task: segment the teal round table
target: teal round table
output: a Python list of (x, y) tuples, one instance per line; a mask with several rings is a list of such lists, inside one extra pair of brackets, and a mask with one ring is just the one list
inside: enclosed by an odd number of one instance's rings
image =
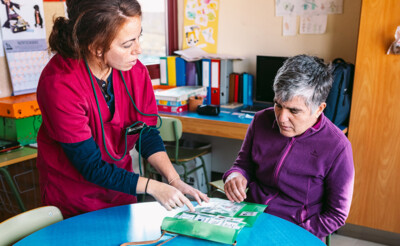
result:
[[(16, 246), (30, 245), (52, 246), (93, 245), (97, 246), (108, 245), (118, 246), (126, 242), (152, 240), (160, 237), (161, 233), (160, 228), (162, 220), (166, 216), (173, 216), (178, 212), (186, 208), (168, 211), (161, 206), (158, 202), (147, 202), (121, 206), (100, 210), (84, 214), (67, 219), (47, 227), (34, 233), (15, 244)], [(304, 229), (290, 222), (269, 214), (263, 213), (258, 218), (256, 222), (252, 228), (244, 227), (237, 237), (237, 245), (277, 245), (281, 246), (300, 245), (325, 245), (322, 241)], [(183, 236), (179, 236), (162, 245), (194, 245), (198, 246), (205, 245), (221, 245), (221, 244), (205, 240), (192, 238)], [(170, 234), (162, 237), (162, 241), (171, 238)]]

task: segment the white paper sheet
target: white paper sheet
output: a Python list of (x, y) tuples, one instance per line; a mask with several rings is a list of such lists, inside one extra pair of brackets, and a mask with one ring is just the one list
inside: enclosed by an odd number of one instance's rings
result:
[(300, 16), (300, 34), (321, 34), (325, 33), (327, 24), (327, 15), (317, 15), (315, 16)]
[(194, 61), (204, 59), (240, 59), (238, 60), (244, 59), (243, 57), (230, 55), (222, 54), (212, 54), (208, 53), (200, 48), (196, 46), (192, 47), (191, 47), (184, 50), (175, 51), (174, 53), (181, 56), (181, 57), (187, 61)]
[(297, 16), (293, 16), (293, 15), (291, 16), (283, 16), (283, 36), (295, 36), (297, 33)]

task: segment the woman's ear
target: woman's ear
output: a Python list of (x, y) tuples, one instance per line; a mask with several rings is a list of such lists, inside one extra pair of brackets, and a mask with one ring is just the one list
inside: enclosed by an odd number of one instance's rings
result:
[(323, 111), (326, 107), (326, 103), (324, 102), (320, 104), (317, 109), (315, 113), (315, 117), (317, 118), (321, 115)]
[(101, 58), (103, 55), (102, 51), (99, 49), (95, 49), (92, 44), (91, 46), (90, 44), (89, 49), (90, 53), (94, 56), (98, 58)]

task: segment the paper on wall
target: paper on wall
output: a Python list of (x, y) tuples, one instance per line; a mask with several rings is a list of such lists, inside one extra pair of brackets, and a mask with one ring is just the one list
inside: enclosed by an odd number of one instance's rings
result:
[(1, 1), (0, 6), (1, 29), (4, 46), (4, 51), (6, 55), (13, 89), (13, 95), (17, 95), (29, 93), (36, 91), (39, 77), (43, 68), (47, 63), (50, 58), (47, 48), (44, 13), (43, 10), (43, 0), (19, 0), (8, 4), (4, 1)]
[(297, 34), (297, 16), (293, 15), (289, 15), (291, 16), (283, 16), (283, 36), (293, 36)]
[(192, 47), (197, 47), (201, 48), (205, 51), (211, 53), (217, 53), (218, 31), (218, 26), (219, 8), (220, 0), (184, 0), (184, 17), (183, 50)]
[(327, 15), (317, 15), (315, 16), (300, 16), (300, 34), (321, 34), (325, 33), (327, 24)]
[(321, 17), (330, 14), (343, 14), (343, 0), (275, 0), (275, 10), (276, 16), (283, 16), (283, 28), (282, 32), (284, 36), (296, 35), (296, 30), (292, 30), (292, 28), (297, 29), (297, 24), (293, 25), (294, 21), (292, 16), (296, 16), (298, 15), (301, 17), (300, 22), (300, 34), (318, 34), (325, 33), (327, 24), (326, 17)]
[(343, 11), (343, 0), (275, 0), (276, 6), (275, 5), (276, 16), (299, 15), (311, 15), (332, 14), (341, 14)]

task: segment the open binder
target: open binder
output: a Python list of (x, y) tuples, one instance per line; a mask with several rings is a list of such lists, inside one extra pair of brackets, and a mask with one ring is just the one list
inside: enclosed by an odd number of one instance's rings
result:
[(216, 198), (211, 198), (209, 203), (204, 203), (195, 207), (196, 212), (184, 211), (179, 213), (172, 217), (165, 217), (160, 228), (164, 231), (197, 238), (228, 244), (235, 244), (237, 236), (244, 226), (252, 227), (258, 216), (263, 213), (267, 205), (263, 205), (245, 202), (239, 203), (234, 203), (227, 200)]

